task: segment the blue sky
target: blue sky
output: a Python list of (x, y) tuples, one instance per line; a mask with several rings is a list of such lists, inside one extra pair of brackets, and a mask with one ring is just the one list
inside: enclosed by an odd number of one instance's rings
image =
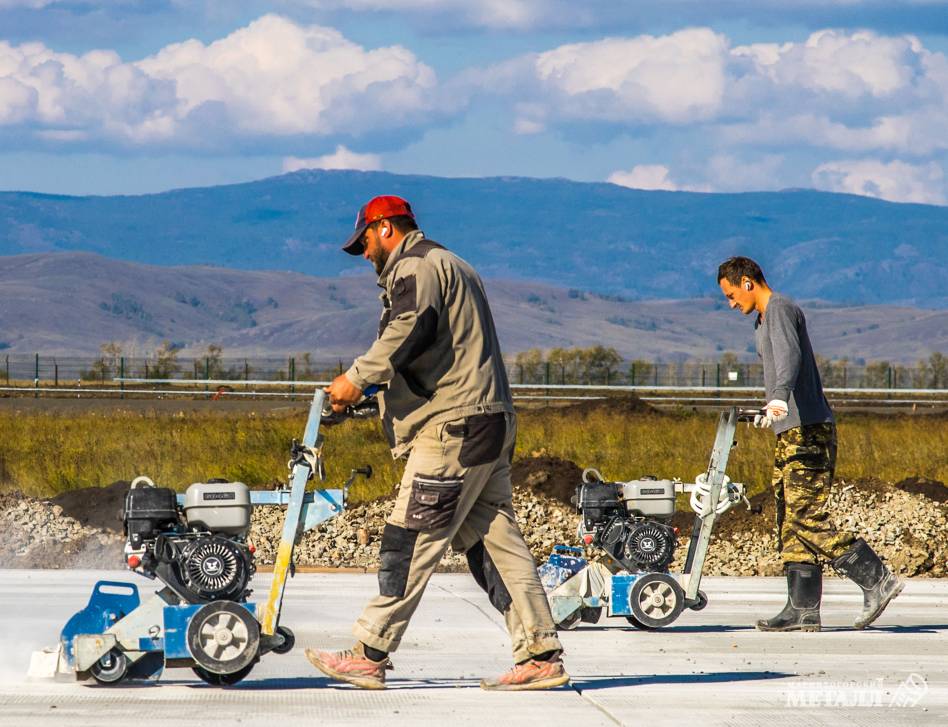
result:
[(254, 179), (306, 167), (357, 168), (446, 176), (557, 176), (645, 188), (726, 191), (812, 187), (912, 202), (948, 204), (948, 0), (799, 0), (792, 2), (728, 0), (605, 1), (525, 0), (284, 0), (268, 3), (221, 0), (0, 0), (0, 189), (73, 194), (131, 194)]

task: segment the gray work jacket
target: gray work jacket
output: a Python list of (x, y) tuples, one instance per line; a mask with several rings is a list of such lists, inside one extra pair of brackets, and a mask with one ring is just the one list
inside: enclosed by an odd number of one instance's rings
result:
[(513, 411), (512, 398), (492, 316), (481, 279), (468, 263), (418, 231), (408, 234), (392, 252), (378, 280), (382, 310), (377, 339), (365, 354), (356, 359), (345, 375), (361, 391), (373, 384), (388, 386), (379, 396), (383, 424), (394, 458), (408, 453), (415, 435), (424, 427), (477, 414)]

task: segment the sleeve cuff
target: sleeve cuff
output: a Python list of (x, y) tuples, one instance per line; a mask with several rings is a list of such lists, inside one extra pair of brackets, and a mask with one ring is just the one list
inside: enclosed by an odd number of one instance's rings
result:
[(771, 400), (778, 400), (789, 403), (791, 392), (790, 388), (776, 388), (773, 393)]
[(363, 391), (372, 383), (368, 381), (357, 372), (357, 368), (354, 363), (344, 374), (349, 381), (357, 388), (361, 391)]

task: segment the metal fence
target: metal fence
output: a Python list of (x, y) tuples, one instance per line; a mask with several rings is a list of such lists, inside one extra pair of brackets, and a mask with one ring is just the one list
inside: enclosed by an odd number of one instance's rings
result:
[[(315, 360), (310, 354), (283, 358), (251, 357), (92, 357), (8, 354), (0, 356), (0, 375), (6, 386), (79, 387), (92, 384), (104, 385), (124, 379), (196, 379), (207, 380), (295, 382), (328, 380), (343, 371), (352, 363), (349, 359)], [(612, 362), (608, 365), (535, 361), (526, 363), (509, 360), (507, 364), (510, 381), (515, 384), (544, 386), (583, 385), (670, 387), (759, 387), (763, 385), (763, 369), (759, 363), (699, 362), (670, 363), (635, 361)], [(948, 382), (943, 359), (936, 354), (929, 362), (913, 367), (875, 363), (856, 365), (833, 361), (821, 361), (821, 370), (824, 386), (846, 389), (948, 389)]]

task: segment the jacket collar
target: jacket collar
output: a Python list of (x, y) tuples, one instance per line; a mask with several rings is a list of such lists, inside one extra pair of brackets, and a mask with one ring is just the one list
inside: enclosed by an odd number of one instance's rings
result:
[(395, 265), (402, 255), (415, 244), (425, 238), (423, 230), (414, 230), (406, 235), (398, 246), (391, 253), (378, 279), (378, 283), (379, 287), (385, 288), (387, 280), (391, 273)]

